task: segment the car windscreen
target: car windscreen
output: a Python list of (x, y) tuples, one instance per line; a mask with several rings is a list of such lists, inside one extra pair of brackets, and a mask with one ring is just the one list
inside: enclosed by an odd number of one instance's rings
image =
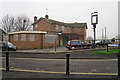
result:
[(76, 41), (70, 41), (74, 44), (78, 44), (80, 42)]
[(13, 46), (13, 44), (9, 42), (8, 41), (8, 46)]
[(3, 41), (3, 43), (7, 44), (9, 46), (13, 46), (13, 44), (9, 42)]

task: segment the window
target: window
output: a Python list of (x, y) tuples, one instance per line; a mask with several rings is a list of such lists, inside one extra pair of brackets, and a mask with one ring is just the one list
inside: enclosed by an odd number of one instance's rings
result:
[(35, 28), (35, 30), (38, 31), (38, 25), (36, 23)]
[(55, 29), (58, 30), (58, 25), (55, 25)]
[(38, 27), (36, 23), (35, 27), (37, 28)]
[(77, 41), (70, 41), (74, 44), (80, 43)]
[(62, 30), (64, 30), (64, 26), (62, 26)]
[(13, 35), (14, 41), (18, 41), (18, 35)]
[(29, 39), (31, 41), (35, 41), (35, 35), (34, 34), (30, 34)]
[(21, 41), (25, 41), (26, 39), (26, 34), (21, 34)]
[(59, 36), (55, 35), (45, 35), (45, 43), (55, 43), (55, 40), (57, 43), (57, 37)]

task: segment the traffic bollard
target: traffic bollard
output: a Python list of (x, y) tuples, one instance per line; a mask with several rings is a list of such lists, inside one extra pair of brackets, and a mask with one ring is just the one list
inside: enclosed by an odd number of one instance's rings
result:
[(118, 77), (120, 77), (120, 54), (118, 54)]
[(109, 52), (108, 47), (108, 43), (107, 46), (107, 52)]
[(9, 54), (10, 53), (6, 52), (6, 71), (9, 71)]
[(66, 54), (66, 75), (70, 75), (70, 67), (69, 69), (70, 63), (69, 65), (70, 58), (70, 54)]
[(55, 42), (55, 54), (56, 52), (56, 40)]

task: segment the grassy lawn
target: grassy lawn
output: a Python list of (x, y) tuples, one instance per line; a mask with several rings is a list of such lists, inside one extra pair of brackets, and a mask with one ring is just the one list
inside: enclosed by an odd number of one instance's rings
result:
[(109, 49), (108, 53), (107, 50), (101, 51), (95, 51), (91, 53), (93, 54), (116, 54), (120, 53), (120, 49)]

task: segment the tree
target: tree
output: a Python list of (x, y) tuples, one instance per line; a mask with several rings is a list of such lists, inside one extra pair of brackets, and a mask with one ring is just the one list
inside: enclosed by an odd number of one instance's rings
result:
[(3, 17), (0, 22), (2, 29), (6, 32), (12, 32), (15, 21), (14, 17), (7, 15)]
[(30, 19), (26, 16), (25, 15), (16, 17), (16, 18), (12, 16), (7, 15), (5, 16), (1, 19), (0, 24), (3, 30), (7, 32), (8, 34), (8, 32), (19, 31), (25, 31), (32, 30), (31, 23)]
[(32, 29), (31, 27), (31, 23), (30, 19), (26, 16), (18, 16), (15, 21), (15, 25), (14, 30), (17, 31), (28, 31)]

